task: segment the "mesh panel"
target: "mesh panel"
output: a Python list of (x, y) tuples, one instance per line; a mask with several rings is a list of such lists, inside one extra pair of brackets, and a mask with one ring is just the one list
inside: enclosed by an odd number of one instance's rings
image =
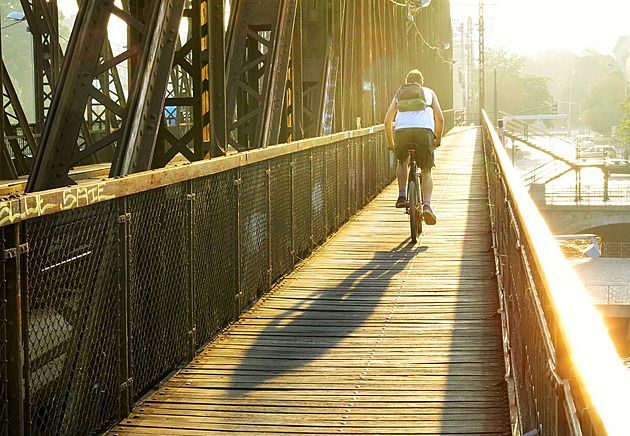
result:
[(81, 434), (92, 433), (114, 421), (119, 405), (119, 342), (117, 274), (117, 230), (115, 205), (114, 201), (26, 221), (25, 228), (29, 245), (27, 282), (28, 320), (28, 339), (27, 362), (30, 378), (28, 386), (34, 434)]
[(241, 292), (243, 296), (243, 308), (248, 306), (269, 289), (268, 258), (268, 189), (267, 162), (247, 166), (241, 169), (241, 179), (242, 177), (240, 200), (241, 207), (240, 214), (241, 249)]
[(354, 138), (348, 141), (348, 174), (349, 178), (348, 189), (348, 202), (349, 217), (353, 216), (357, 211), (357, 170), (356, 172), (357, 164), (357, 150)]
[(338, 204), (339, 226), (346, 222), (349, 217), (349, 203), (351, 188), (349, 178), (349, 148), (347, 142), (343, 142), (337, 145), (337, 172)]
[(237, 318), (239, 309), (236, 297), (238, 290), (237, 274), (238, 258), (237, 209), (237, 188), (234, 182), (236, 178), (236, 170), (231, 170), (193, 181), (193, 191), (196, 196), (193, 205), (194, 225), (193, 242), (194, 264), (194, 298), (196, 329), (196, 345), (201, 346), (210, 340), (216, 332)]
[(313, 242), (317, 245), (322, 243), (326, 237), (326, 206), (325, 202), (326, 196), (326, 178), (325, 149), (323, 146), (312, 150), (312, 188), (311, 193), (312, 199), (311, 203), (312, 207), (312, 224)]
[(360, 138), (355, 140), (354, 144), (356, 151), (355, 167), (356, 173), (357, 183), (356, 190), (356, 213), (360, 210), (365, 203), (365, 168), (366, 162), (365, 157), (363, 151), (363, 143)]
[(367, 177), (367, 198), (371, 199), (375, 196), (376, 192), (377, 169), (376, 156), (377, 151), (376, 148), (377, 144), (376, 143), (373, 136), (366, 137), (366, 146), (363, 146), (367, 156), (368, 165), (366, 169)]
[(272, 274), (271, 279), (273, 283), (280, 277), (290, 271), (293, 265), (292, 245), (291, 236), (292, 231), (291, 224), (292, 210), (291, 203), (292, 199), (291, 184), (291, 156), (287, 156), (273, 159), (270, 168), (270, 191), (271, 195), (270, 202), (270, 215), (271, 263)]
[[(0, 260), (0, 435), (8, 435), (8, 428), (7, 379), (7, 336), (6, 287), (5, 262)], [(0, 236), (3, 238), (0, 244), (4, 244), (4, 229), (0, 229)]]
[(326, 146), (325, 156), (326, 170), (326, 200), (327, 222), (327, 234), (333, 233), (338, 227), (337, 186), (338, 186), (337, 177), (337, 166), (336, 145)]
[(190, 330), (188, 308), (189, 301), (188, 288), (188, 256), (189, 226), (186, 182), (138, 194), (127, 199), (131, 214), (129, 256), (129, 270), (132, 371), (134, 379), (133, 387), (134, 399), (138, 398), (175, 367), (186, 355)]
[(294, 242), (293, 240), (295, 254), (300, 258), (305, 258), (311, 250), (311, 169), (310, 150), (294, 153), (293, 180), (293, 196), (294, 200), (293, 211), (293, 228)]

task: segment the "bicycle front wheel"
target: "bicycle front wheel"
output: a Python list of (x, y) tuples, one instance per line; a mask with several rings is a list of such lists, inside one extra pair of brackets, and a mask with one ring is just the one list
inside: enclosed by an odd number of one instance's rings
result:
[(410, 223), (411, 239), (413, 243), (417, 242), (418, 235), (422, 232), (422, 220), (420, 199), (419, 192), (419, 188), (416, 181), (411, 180), (408, 187), (409, 197), (409, 211)]

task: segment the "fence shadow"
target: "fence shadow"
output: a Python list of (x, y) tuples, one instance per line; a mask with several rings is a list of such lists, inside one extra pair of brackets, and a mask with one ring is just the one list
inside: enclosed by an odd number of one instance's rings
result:
[(391, 251), (377, 251), (369, 262), (351, 272), (337, 285), (314, 290), (309, 296), (270, 319), (264, 329), (257, 337), (254, 344), (247, 350), (243, 359), (231, 377), (228, 395), (234, 397), (243, 395), (274, 378), (289, 373), (318, 359), (362, 326), (374, 312), (395, 276), (402, 273), (413, 258), (424, 247), (415, 247), (406, 240)]

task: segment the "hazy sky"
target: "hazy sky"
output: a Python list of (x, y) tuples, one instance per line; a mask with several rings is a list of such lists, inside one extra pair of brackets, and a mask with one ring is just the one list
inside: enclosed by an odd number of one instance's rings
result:
[[(591, 0), (485, 0), (484, 13), (486, 28), (486, 45), (503, 46), (512, 52), (525, 55), (531, 55), (550, 49), (567, 49), (579, 54), (584, 50), (591, 48), (605, 54), (611, 54), (620, 36), (630, 35), (630, 0), (599, 0), (595, 2)], [(479, 11), (476, 0), (451, 0), (452, 19), (467, 21), (468, 15), (472, 16), (474, 23), (478, 21)]]
[[(630, 0), (550, 0), (485, 0), (486, 44), (492, 46), (503, 46), (512, 52), (525, 55), (532, 55), (550, 49), (567, 49), (579, 54), (586, 49), (592, 48), (602, 53), (611, 54), (620, 36), (630, 35)], [(478, 22), (478, 0), (451, 0), (452, 19), (466, 21), (468, 16), (472, 16), (474, 24)], [(76, 14), (76, 0), (59, 0), (59, 5), (67, 15)]]

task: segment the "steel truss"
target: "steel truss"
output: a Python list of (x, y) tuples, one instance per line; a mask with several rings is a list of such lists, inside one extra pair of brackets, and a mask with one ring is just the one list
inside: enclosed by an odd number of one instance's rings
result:
[[(452, 108), (450, 49), (451, 37), (449, 1), (434, 1), (430, 7), (413, 11), (411, 22), (407, 8), (378, 0), (233, 0), (229, 2), (202, 0), (128, 0), (119, 9), (112, 0), (82, 0), (65, 56), (59, 46), (56, 0), (21, 0), (35, 43), (35, 75), (38, 100), (35, 133), (41, 133), (40, 145), (30, 140), (20, 143), (21, 156), (16, 156), (16, 143), (7, 142), (13, 131), (24, 131), (18, 115), (19, 101), (11, 98), (5, 79), (3, 104), (10, 118), (3, 116), (4, 145), (2, 177), (30, 173), (27, 192), (73, 184), (70, 172), (76, 166), (94, 162), (111, 163), (110, 176), (119, 176), (165, 166), (177, 156), (193, 161), (294, 140), (379, 124), (393, 95), (409, 68), (421, 68), (428, 86), (437, 91), (444, 109)], [(115, 15), (127, 25), (127, 45), (122, 51), (113, 49), (107, 36), (107, 23)], [(226, 31), (224, 27), (224, 14), (228, 4), (231, 12)], [(187, 35), (181, 36), (181, 22), (186, 22)]]

